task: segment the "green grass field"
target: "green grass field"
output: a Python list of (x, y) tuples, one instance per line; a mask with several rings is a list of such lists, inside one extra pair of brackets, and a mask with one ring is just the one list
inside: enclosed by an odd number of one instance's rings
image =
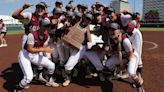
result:
[(164, 31), (164, 28), (140, 28), (141, 31)]
[(7, 32), (7, 35), (12, 35), (23, 34), (25, 32), (22, 30), (11, 30)]

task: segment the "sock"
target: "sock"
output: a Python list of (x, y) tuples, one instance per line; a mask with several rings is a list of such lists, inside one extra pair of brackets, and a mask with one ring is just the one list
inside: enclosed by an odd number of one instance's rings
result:
[(140, 68), (141, 67), (137, 68), (137, 72), (142, 74), (142, 67)]

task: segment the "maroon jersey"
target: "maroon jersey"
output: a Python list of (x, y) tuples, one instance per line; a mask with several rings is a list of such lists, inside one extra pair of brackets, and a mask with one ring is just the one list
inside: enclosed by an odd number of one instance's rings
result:
[(48, 38), (48, 35), (46, 34), (42, 34), (42, 36), (41, 34), (42, 38), (40, 38), (37, 31), (32, 31), (34, 32), (30, 32), (33, 34), (35, 42), (34, 47), (37, 47), (35, 48), (39, 47), (43, 47), (44, 44)]
[[(123, 45), (123, 41), (127, 38), (129, 38), (125, 35), (122, 35), (121, 48), (122, 57), (123, 59), (127, 59), (127, 55), (129, 54), (125, 51), (125, 49)], [(118, 49), (118, 43), (115, 43), (113, 39), (110, 39), (110, 44), (112, 48), (112, 52), (117, 53)], [(133, 47), (133, 51), (134, 53), (134, 49)]]
[[(34, 32), (31, 32), (34, 37), (34, 43), (35, 41), (34, 46), (36, 48), (43, 47), (45, 42), (47, 41), (48, 37), (48, 35), (46, 34), (42, 34), (41, 37), (39, 36), (37, 31), (32, 31)], [(26, 43), (24, 47), (27, 51), (27, 40)]]
[[(40, 29), (40, 25), (39, 24), (41, 20), (41, 19), (37, 18), (36, 14), (34, 13), (32, 13), (32, 16), (30, 21), (28, 25), (24, 25), (25, 29), (25, 34), (29, 34), (30, 32), (35, 31)], [(47, 15), (49, 14), (45, 13), (42, 18), (42, 19), (47, 17), (49, 16)]]

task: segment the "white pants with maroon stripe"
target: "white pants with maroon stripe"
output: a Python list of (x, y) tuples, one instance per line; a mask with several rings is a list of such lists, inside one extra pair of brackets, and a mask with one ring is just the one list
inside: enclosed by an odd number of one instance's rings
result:
[(33, 73), (31, 63), (38, 66), (42, 66), (47, 68), (48, 69), (48, 73), (51, 74), (53, 74), (55, 69), (55, 64), (46, 57), (42, 55), (41, 55), (38, 53), (33, 54), (26, 51), (27, 50), (22, 49), (19, 53), (18, 57), (19, 63), (19, 64), (24, 75), (24, 76), (20, 83), (22, 86), (25, 86), (31, 82), (33, 78)]

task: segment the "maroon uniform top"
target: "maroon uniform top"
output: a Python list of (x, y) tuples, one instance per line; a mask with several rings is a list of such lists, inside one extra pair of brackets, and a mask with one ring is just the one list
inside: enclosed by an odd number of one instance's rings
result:
[[(37, 18), (36, 14), (34, 13), (32, 13), (32, 16), (30, 22), (26, 25), (24, 25), (25, 29), (25, 34), (27, 34), (27, 35), (32, 31), (34, 31), (39, 30), (40, 26), (39, 24), (41, 20), (42, 19)], [(45, 13), (42, 18), (45, 18), (49, 16), (47, 15), (49, 14)]]
[[(48, 37), (48, 35), (46, 34), (42, 34), (41, 37), (39, 36), (37, 31), (32, 31), (34, 32), (31, 32), (34, 37), (34, 43), (35, 41), (34, 46), (36, 48), (43, 47), (45, 42), (47, 41)], [(26, 43), (24, 47), (27, 51), (27, 40)]]

